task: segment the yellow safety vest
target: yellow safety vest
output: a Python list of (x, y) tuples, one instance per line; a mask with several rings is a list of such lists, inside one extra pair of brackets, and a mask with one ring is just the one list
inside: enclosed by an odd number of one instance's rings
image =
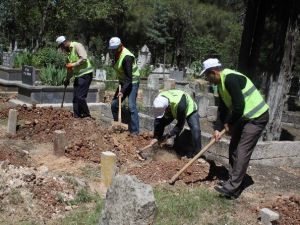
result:
[(236, 71), (229, 69), (225, 69), (220, 72), (221, 77), (221, 81), (218, 85), (218, 89), (221, 97), (223, 101), (229, 110), (232, 110), (232, 98), (228, 92), (225, 86), (225, 80), (227, 75), (230, 74), (234, 74), (238, 76), (242, 76), (246, 78), (246, 84), (242, 92), (245, 101), (245, 105), (243, 114), (243, 118), (248, 119), (253, 119), (258, 117), (268, 110), (270, 108), (269, 107), (264, 100), (261, 94), (260, 93), (251, 81), (251, 80), (244, 75)]
[(135, 57), (127, 48), (123, 48), (123, 49), (119, 58), (116, 63), (115, 63), (113, 67), (117, 73), (118, 78), (120, 82), (124, 82), (125, 78), (125, 74), (122, 65), (123, 59), (128, 55), (133, 57), (134, 59), (134, 61), (132, 71), (132, 83), (138, 83), (139, 81), (140, 73), (136, 63)]
[(193, 113), (193, 112), (197, 110), (197, 106), (195, 102), (193, 100), (190, 95), (183, 91), (179, 90), (167, 90), (169, 91), (164, 91), (159, 94), (160, 95), (165, 97), (168, 98), (170, 105), (172, 115), (176, 120), (177, 118), (177, 111), (178, 105), (183, 95), (187, 96), (186, 97), (187, 104), (186, 109), (186, 117)]
[[(73, 67), (73, 73), (75, 77), (79, 77), (89, 73), (91, 73), (93, 72), (93, 68), (88, 58), (86, 61), (84, 61), (81, 65)], [(75, 44), (76, 46), (77, 42), (72, 42), (70, 43), (71, 51), (68, 55), (68, 59), (70, 63), (73, 63), (78, 61), (79, 59), (79, 57), (76, 51)]]

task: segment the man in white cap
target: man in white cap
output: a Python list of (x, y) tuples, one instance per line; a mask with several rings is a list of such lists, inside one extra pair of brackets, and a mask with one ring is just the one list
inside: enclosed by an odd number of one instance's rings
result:
[(128, 105), (130, 116), (129, 129), (130, 133), (135, 134), (135, 135), (139, 133), (139, 119), (138, 112), (136, 104), (136, 100), (138, 92), (140, 80), (140, 73), (137, 65), (135, 56), (126, 48), (122, 45), (120, 38), (116, 37), (112, 37), (109, 41), (109, 47), (108, 47), (114, 56), (113, 67), (117, 74), (119, 81), (120, 86), (121, 84), (121, 92), (117, 89), (111, 104), (111, 108), (114, 120), (117, 121), (118, 117), (118, 98), (120, 95), (123, 101), (128, 96)]
[(227, 132), (231, 135), (231, 139), (229, 149), (229, 177), (228, 181), (220, 182), (220, 185), (216, 186), (215, 190), (227, 197), (236, 198), (240, 195), (244, 187), (244, 179), (252, 153), (257, 142), (269, 119), (268, 107), (260, 93), (248, 77), (236, 71), (229, 69), (223, 69), (221, 64), (217, 58), (209, 58), (203, 62), (203, 70), (200, 75), (205, 75), (206, 80), (216, 85), (217, 85), (220, 98), (219, 106), (218, 108), (219, 116), (214, 134), (214, 138), (218, 141), (220, 138), (220, 131), (224, 125), (224, 127)]
[(67, 55), (68, 61), (66, 65), (67, 71), (68, 69), (68, 74), (64, 81), (64, 85), (67, 86), (69, 85), (71, 77), (74, 77), (73, 105), (74, 117), (79, 118), (87, 117), (91, 117), (89, 109), (86, 100), (90, 84), (92, 80), (93, 74), (93, 68), (87, 56), (87, 53), (82, 44), (77, 42), (67, 40), (65, 36), (59, 36), (56, 40), (59, 48)]
[[(161, 92), (155, 99), (153, 103), (155, 116), (154, 127), (154, 138), (151, 143), (158, 141), (162, 141), (169, 138), (178, 136), (182, 130), (186, 120), (189, 125), (193, 140), (193, 151), (186, 154), (188, 158), (192, 158), (194, 156), (200, 151), (201, 147), (201, 133), (200, 126), (199, 117), (196, 104), (189, 94), (183, 91), (179, 90), (170, 90)], [(163, 135), (165, 127), (171, 123), (175, 119), (178, 121), (175, 127), (167, 134)]]

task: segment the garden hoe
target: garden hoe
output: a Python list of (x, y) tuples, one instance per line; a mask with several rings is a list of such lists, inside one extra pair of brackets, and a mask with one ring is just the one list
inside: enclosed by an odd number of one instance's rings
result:
[[(175, 182), (182, 173), (193, 163), (203, 154), (214, 144), (216, 143), (215, 139), (213, 137), (210, 142), (196, 155), (179, 171), (170, 179), (169, 184), (174, 184)], [(220, 134), (222, 136), (224, 135), (225, 131), (225, 129), (223, 129)]]
[[(65, 100), (65, 95), (67, 87), (67, 85), (65, 85), (64, 88), (63, 96), (61, 104), (61, 108), (63, 108), (64, 98)], [(67, 73), (66, 79), (69, 79), (72, 75), (72, 70), (69, 70), (68, 68)]]
[[(121, 121), (121, 114), (122, 114), (121, 110), (122, 106), (121, 99), (123, 97), (119, 96), (118, 99), (118, 121), (113, 121), (112, 124), (112, 129), (116, 131), (123, 131), (128, 130), (128, 126), (127, 124), (123, 124)], [(119, 85), (119, 93), (121, 90), (121, 85)]]

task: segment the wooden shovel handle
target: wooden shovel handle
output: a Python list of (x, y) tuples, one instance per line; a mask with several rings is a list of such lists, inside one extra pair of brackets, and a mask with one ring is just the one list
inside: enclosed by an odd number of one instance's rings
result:
[[(184, 171), (193, 163), (204, 153), (216, 142), (214, 138), (212, 138), (208, 144), (196, 155), (179, 171), (170, 179), (169, 184), (173, 184)], [(225, 131), (225, 129), (223, 129), (220, 133), (221, 136), (224, 135)]]
[[(121, 123), (121, 96), (119, 96), (118, 99), (118, 122)], [(118, 95), (121, 91), (121, 85), (119, 85), (119, 92)]]

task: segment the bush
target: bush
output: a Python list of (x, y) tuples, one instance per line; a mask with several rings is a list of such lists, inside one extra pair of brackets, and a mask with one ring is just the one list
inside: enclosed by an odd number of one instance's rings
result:
[(66, 57), (63, 53), (56, 50), (57, 49), (47, 47), (40, 50), (36, 53), (33, 56), (32, 61), (32, 65), (37, 68), (41, 68), (46, 67), (50, 64), (55, 66), (56, 68), (60, 68), (60, 69), (64, 68), (67, 61)]
[(20, 68), (24, 65), (28, 65), (30, 66), (32, 65), (32, 61), (33, 57), (32, 54), (31, 54), (27, 52), (24, 52), (17, 54), (14, 59), (13, 63), (13, 67), (16, 68)]
[(54, 65), (49, 64), (41, 70), (40, 79), (43, 85), (44, 84), (54, 86), (58, 86), (62, 85), (65, 77), (66, 77), (67, 73), (65, 69), (56, 68)]

